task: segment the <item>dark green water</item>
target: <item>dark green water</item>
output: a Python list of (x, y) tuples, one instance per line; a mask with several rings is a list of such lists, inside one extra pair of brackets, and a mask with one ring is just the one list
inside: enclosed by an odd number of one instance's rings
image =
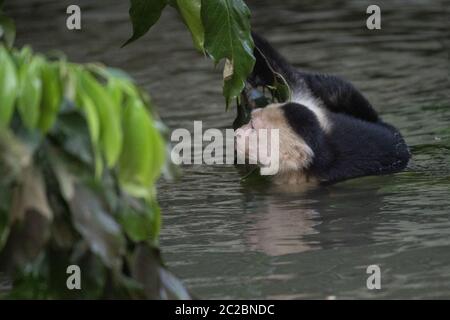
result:
[[(236, 169), (231, 166), (186, 166), (179, 182), (160, 182), (159, 197), (164, 217), (161, 246), (166, 263), (197, 296), (205, 298), (396, 298), (450, 298), (450, 98), (448, 42), (448, 17), (445, 13), (444, 1), (392, 1), (378, 2), (382, 10), (382, 30), (370, 31), (365, 28), (366, 11), (369, 1), (273, 1), (249, 1), (255, 29), (269, 38), (296, 66), (309, 70), (338, 74), (351, 81), (366, 95), (385, 120), (399, 128), (411, 148), (413, 158), (407, 170), (395, 175), (357, 179), (303, 194), (282, 194), (242, 183)], [(173, 13), (166, 13), (156, 27), (143, 39), (124, 49), (119, 48), (130, 32), (127, 17), (127, 1), (112, 0), (94, 1), (20, 0), (11, 2), (9, 12), (18, 19), (18, 44), (28, 43), (45, 52), (57, 48), (76, 61), (99, 61), (128, 70), (151, 94), (165, 123), (172, 129), (181, 127), (192, 128), (193, 120), (204, 120), (204, 127), (229, 128), (234, 117), (234, 111), (226, 113), (221, 93), (220, 70), (214, 70), (211, 62), (194, 52), (188, 32)], [(71, 32), (65, 29), (65, 8), (72, 3), (80, 3), (83, 11), (83, 32)], [(366, 287), (366, 267), (373, 264), (380, 265), (382, 290), (369, 291)]]

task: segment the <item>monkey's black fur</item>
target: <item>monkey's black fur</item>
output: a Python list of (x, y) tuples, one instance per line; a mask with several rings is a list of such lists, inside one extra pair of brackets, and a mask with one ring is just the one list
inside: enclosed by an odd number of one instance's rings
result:
[(366, 98), (351, 84), (335, 76), (308, 73), (297, 70), (286, 61), (266, 40), (256, 34), (252, 33), (255, 44), (255, 53), (256, 60), (255, 67), (248, 81), (252, 86), (269, 85), (274, 82), (273, 71), (279, 73), (285, 78), (295, 95), (308, 94), (318, 101), (321, 108), (325, 108), (327, 120), (331, 125), (331, 129), (326, 131), (321, 127), (316, 115), (309, 107), (293, 102), (287, 103), (282, 106), (284, 114), (288, 123), (299, 136), (307, 143), (314, 153), (314, 158), (306, 173), (316, 177), (323, 183), (330, 183), (361, 176), (386, 174), (400, 171), (406, 167), (410, 158), (409, 150), (400, 133), (392, 126), (383, 122)]

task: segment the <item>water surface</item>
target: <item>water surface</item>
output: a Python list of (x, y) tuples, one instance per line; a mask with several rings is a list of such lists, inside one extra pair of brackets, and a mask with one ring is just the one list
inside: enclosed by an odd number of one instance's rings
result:
[[(381, 1), (382, 30), (370, 31), (365, 28), (366, 9), (370, 1), (265, 1), (249, 1), (255, 29), (266, 36), (299, 68), (337, 74), (353, 82), (369, 99), (385, 120), (399, 128), (411, 148), (413, 159), (405, 172), (390, 176), (361, 178), (304, 193), (286, 194), (242, 182), (234, 166), (185, 166), (179, 182), (160, 182), (159, 199), (164, 217), (161, 246), (166, 263), (198, 297), (209, 298), (450, 298), (450, 106), (449, 93), (448, 22), (442, 1)], [(194, 51), (188, 33), (173, 12), (166, 12), (156, 27), (146, 37), (123, 49), (118, 48), (131, 33), (127, 17), (127, 1), (111, 0), (97, 1), (22, 0), (10, 5), (9, 10), (18, 20), (18, 44), (28, 43), (45, 52), (60, 48), (74, 61), (99, 61), (127, 70), (150, 92), (165, 123), (172, 129), (182, 127), (192, 128), (193, 120), (204, 120), (204, 127), (230, 128), (234, 116), (233, 110), (226, 112), (221, 94), (221, 71), (214, 69), (211, 62)], [(83, 32), (72, 32), (65, 29), (65, 8), (76, 1), (83, 10)], [(371, 291), (366, 288), (366, 267), (373, 264), (380, 265), (382, 273), (382, 290)]]

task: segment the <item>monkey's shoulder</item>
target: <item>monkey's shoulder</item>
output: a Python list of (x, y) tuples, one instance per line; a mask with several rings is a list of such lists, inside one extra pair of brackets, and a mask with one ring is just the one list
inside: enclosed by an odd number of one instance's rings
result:
[[(323, 182), (335, 182), (356, 177), (370, 175), (377, 175), (397, 172), (405, 168), (410, 158), (409, 150), (403, 138), (397, 129), (381, 120), (374, 122), (363, 120), (348, 114), (331, 112), (325, 113), (328, 125), (328, 130), (323, 129), (314, 111), (307, 107), (299, 104), (292, 103), (281, 106), (287, 123), (290, 127), (312, 152), (310, 164), (304, 171), (309, 176), (314, 177)], [(286, 143), (280, 140), (280, 144)]]

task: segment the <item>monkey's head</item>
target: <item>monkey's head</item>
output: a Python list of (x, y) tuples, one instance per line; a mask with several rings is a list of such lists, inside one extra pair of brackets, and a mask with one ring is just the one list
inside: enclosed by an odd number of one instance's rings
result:
[[(259, 108), (252, 111), (250, 122), (236, 130), (236, 149), (238, 157), (245, 158), (252, 164), (257, 164), (269, 174), (273, 174), (284, 173), (293, 171), (298, 172), (307, 168), (313, 160), (314, 153), (292, 126), (292, 121), (286, 118), (291, 115), (285, 109), (293, 107), (300, 109), (304, 107), (300, 104), (286, 103), (284, 104), (273, 104), (269, 105), (264, 108)], [(273, 165), (274, 158), (279, 160), (279, 169), (277, 165), (277, 173), (266, 169), (267, 167)]]

